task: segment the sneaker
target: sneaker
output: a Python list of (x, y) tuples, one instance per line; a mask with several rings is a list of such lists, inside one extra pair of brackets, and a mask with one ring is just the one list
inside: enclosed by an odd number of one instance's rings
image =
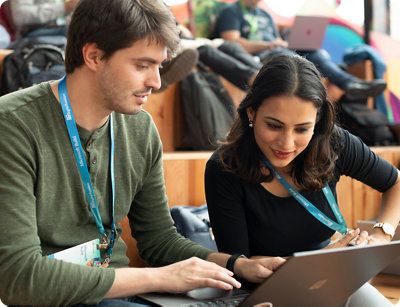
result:
[(363, 99), (369, 97), (373, 97), (377, 96), (383, 92), (386, 88), (386, 81), (382, 79), (377, 79), (370, 81), (362, 81), (364, 80), (356, 81), (352, 81), (347, 84), (345, 88), (345, 97), (350, 100), (356, 100)]
[(179, 54), (164, 64), (162, 68), (160, 69), (161, 85), (160, 89), (156, 90), (153, 90), (154, 93), (158, 93), (163, 91), (168, 88), (172, 83), (178, 82), (185, 78), (192, 70), (198, 61), (199, 54), (197, 49), (185, 49)]

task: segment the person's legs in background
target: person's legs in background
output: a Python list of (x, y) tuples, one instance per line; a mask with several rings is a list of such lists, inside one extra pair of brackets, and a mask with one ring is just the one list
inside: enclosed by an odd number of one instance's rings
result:
[(340, 88), (345, 91), (346, 98), (353, 100), (363, 99), (371, 96), (373, 97), (382, 93), (386, 87), (386, 82), (382, 79), (377, 79), (370, 81), (365, 81), (354, 76), (341, 69), (337, 64), (332, 61), (328, 53), (325, 50), (319, 49), (318, 50), (309, 52), (299, 52), (300, 55), (305, 56), (309, 60), (314, 63), (323, 76)]
[(161, 70), (160, 68), (161, 86), (159, 90), (153, 90), (153, 93), (159, 93), (163, 91), (168, 88), (172, 84), (180, 81), (186, 77), (193, 69), (197, 65), (199, 54), (196, 49), (185, 49), (175, 57), (163, 63)]
[[(220, 75), (238, 87), (243, 90), (247, 90), (248, 86), (251, 84), (262, 65), (253, 60), (252, 56), (243, 50), (247, 55), (241, 54), (238, 48), (229, 49), (233, 44), (225, 42), (218, 48), (207, 45), (202, 46), (197, 49), (199, 52), (199, 60), (207, 66), (211, 68), (214, 72)], [(239, 54), (239, 60), (228, 53)]]

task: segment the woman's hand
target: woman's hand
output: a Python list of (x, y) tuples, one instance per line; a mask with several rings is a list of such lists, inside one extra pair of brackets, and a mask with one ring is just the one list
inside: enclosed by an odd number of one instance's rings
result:
[(263, 281), (269, 276), (279, 267), (286, 261), (284, 258), (278, 257), (257, 257), (252, 259), (240, 258), (237, 259), (234, 265), (235, 273), (240, 277), (245, 279), (250, 282), (258, 283)]
[(358, 246), (358, 245), (369, 244), (369, 239), (368, 232), (364, 231), (360, 233), (360, 229), (358, 228), (353, 230), (352, 230), (347, 234), (342, 236), (328, 245), (325, 249), (339, 248), (344, 247), (351, 245)]

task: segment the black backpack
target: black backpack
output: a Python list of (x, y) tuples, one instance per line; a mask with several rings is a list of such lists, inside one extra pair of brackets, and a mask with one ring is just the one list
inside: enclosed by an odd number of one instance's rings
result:
[(19, 47), (5, 57), (3, 61), (1, 88), (0, 95), (2, 95), (46, 81), (59, 79), (65, 74), (64, 57), (64, 53), (62, 49), (52, 44), (33, 43)]
[(218, 141), (225, 139), (225, 137), (231, 126), (236, 112), (235, 106), (229, 94), (226, 90), (217, 74), (208, 70), (203, 63), (198, 62), (198, 70), (194, 70), (184, 79), (180, 82), (181, 96), (181, 101), (183, 108), (183, 112), (187, 126), (187, 132), (184, 138), (185, 143), (195, 150), (208, 150), (215, 149), (218, 145)]
[(384, 146), (397, 145), (397, 137), (394, 131), (391, 129), (390, 124), (386, 116), (382, 113), (375, 109), (369, 108), (364, 100), (358, 101), (348, 101), (342, 98), (337, 102), (338, 118), (339, 122), (343, 128), (347, 129), (351, 133), (361, 138), (366, 145), (371, 146)]

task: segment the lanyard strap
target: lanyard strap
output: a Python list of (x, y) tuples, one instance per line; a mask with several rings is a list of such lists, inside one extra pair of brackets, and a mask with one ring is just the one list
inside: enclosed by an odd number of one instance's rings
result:
[(253, 34), (257, 33), (258, 29), (258, 20), (257, 16), (255, 16), (249, 13), (248, 9), (246, 7), (242, 2), (242, 0), (239, 0), (239, 4), (244, 15), (244, 17), (249, 24), (250, 26), (250, 33)]
[[(64, 117), (73, 149), (80, 174), (89, 204), (92, 213), (99, 233), (106, 244), (107, 238), (102, 221), (89, 173), (79, 135), (72, 111), (66, 87), (66, 74), (60, 81), (58, 86), (59, 96)], [(114, 164), (114, 135), (112, 115), (111, 113), (109, 125), (110, 129), (110, 140), (111, 144), (110, 155), (110, 167), (112, 191), (112, 199), (111, 214), (112, 220), (110, 241), (106, 255), (109, 257), (112, 253), (112, 249), (114, 244), (116, 232), (114, 217), (115, 189)]]
[(346, 223), (338, 207), (337, 203), (329, 186), (328, 185), (322, 189), (325, 196), (338, 222), (333, 221), (317, 208), (312, 204), (305, 198), (286, 181), (279, 173), (269, 162), (263, 155), (261, 158), (264, 165), (271, 169), (275, 177), (289, 192), (301, 205), (318, 220), (325, 225), (332, 229), (341, 233), (342, 234), (346, 234), (348, 230), (347, 229)]

